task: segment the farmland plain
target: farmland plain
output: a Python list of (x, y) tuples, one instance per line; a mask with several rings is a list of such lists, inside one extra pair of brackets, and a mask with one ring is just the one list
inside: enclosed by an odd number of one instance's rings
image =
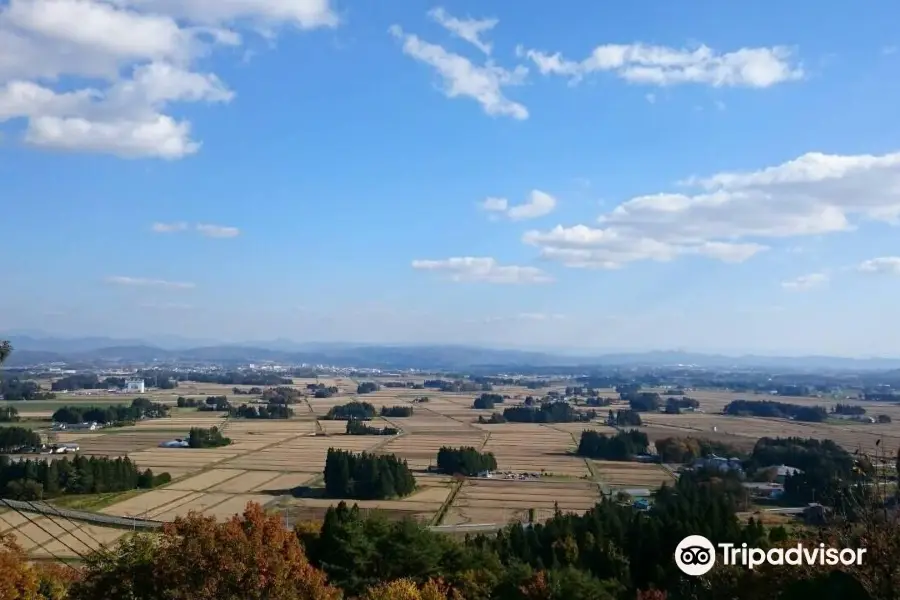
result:
[[(606, 408), (597, 409), (598, 418), (589, 423), (555, 424), (479, 424), (478, 419), (495, 411), (472, 409), (477, 392), (455, 393), (392, 387), (357, 396), (357, 382), (348, 378), (322, 379), (318, 382), (339, 387), (337, 397), (318, 399), (310, 396), (294, 406), (295, 417), (285, 420), (226, 419), (222, 414), (174, 408), (170, 417), (102, 431), (55, 433), (58, 442), (78, 442), (84, 455), (127, 456), (141, 467), (172, 474), (173, 481), (163, 487), (138, 494), (100, 509), (106, 514), (170, 520), (193, 511), (220, 519), (241, 512), (249, 501), (283, 513), (289, 522), (319, 518), (336, 500), (321, 497), (321, 477), (328, 448), (395, 454), (408, 462), (416, 477), (418, 489), (406, 499), (358, 502), (362, 510), (378, 510), (393, 518), (408, 516), (430, 524), (454, 525), (496, 523), (550, 515), (555, 507), (565, 511), (585, 511), (595, 504), (603, 491), (633, 488), (655, 488), (675, 479), (662, 465), (587, 460), (574, 454), (581, 431), (588, 428), (612, 435), (615, 430), (605, 424)], [(785, 420), (726, 416), (720, 413), (727, 403), (738, 398), (827, 405), (831, 399), (789, 398), (691, 390), (704, 412), (679, 414), (644, 413), (642, 430), (653, 440), (673, 436), (692, 436), (716, 439), (749, 449), (759, 437), (792, 435), (832, 439), (850, 449), (872, 450), (878, 438), (894, 454), (900, 444), (900, 406), (853, 401), (865, 407), (870, 415), (888, 414), (894, 422), (885, 425), (850, 422), (803, 423)], [(411, 417), (374, 419), (372, 425), (397, 427), (399, 436), (345, 436), (345, 422), (324, 419), (330, 408), (354, 399), (365, 400), (376, 407), (404, 405), (415, 409)], [(457, 480), (428, 472), (441, 446), (470, 446), (495, 454), (499, 472), (494, 479), (474, 478)], [(33, 524), (8, 511), (0, 515), (0, 529), (15, 534), (34, 556), (72, 552)], [(65, 395), (52, 402), (15, 403), (23, 418), (46, 419), (58, 405), (128, 403), (132, 396), (104, 394)], [(233, 394), (232, 386), (184, 382), (176, 390), (144, 394), (155, 401), (173, 405), (179, 395), (198, 398), (226, 395), (232, 403), (250, 402), (253, 397)], [(192, 427), (219, 426), (234, 444), (212, 449), (160, 448), (160, 442), (187, 435)], [(50, 522), (46, 516), (34, 520), (61, 528), (59, 536), (76, 550), (78, 537), (96, 543), (116, 540), (123, 531), (63, 523)], [(494, 389), (509, 398), (495, 410), (521, 403), (526, 396), (546, 393), (512, 386)], [(303, 393), (316, 379), (295, 379), (293, 385)], [(600, 395), (615, 396), (614, 390), (603, 390)], [(427, 395), (428, 402), (413, 401)]]

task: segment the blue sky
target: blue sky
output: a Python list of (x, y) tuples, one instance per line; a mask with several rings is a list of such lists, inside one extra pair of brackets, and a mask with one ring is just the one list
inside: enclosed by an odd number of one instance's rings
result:
[(302, 341), (470, 343), (506, 347), (606, 350), (668, 348), (740, 352), (900, 356), (894, 301), (900, 291), (900, 258), (895, 223), (900, 213), (900, 36), (895, 32), (900, 6), (882, 1), (865, 9), (837, 2), (660, 3), (446, 1), (442, 4), (311, 0), (8, 0), (0, 3), (0, 233), (7, 249), (0, 276), (0, 330), (39, 329), (56, 334), (151, 338), (165, 334), (229, 341), (287, 338)]

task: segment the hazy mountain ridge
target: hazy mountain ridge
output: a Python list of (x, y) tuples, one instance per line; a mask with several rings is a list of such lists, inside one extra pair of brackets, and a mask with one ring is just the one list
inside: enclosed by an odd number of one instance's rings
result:
[(644, 367), (687, 365), (723, 368), (747, 368), (751, 367), (806, 370), (819, 369), (850, 369), (883, 370), (900, 368), (900, 359), (884, 358), (849, 358), (822, 356), (782, 357), (752, 355), (732, 356), (681, 351), (624, 352), (576, 356), (545, 352), (448, 345), (372, 345), (337, 343), (297, 343), (282, 339), (271, 342), (255, 342), (251, 344), (219, 344), (187, 346), (188, 340), (179, 339), (178, 347), (165, 348), (144, 340), (99, 337), (67, 338), (0, 334), (0, 338), (11, 340), (15, 350), (7, 365), (12, 367), (51, 362), (82, 363), (105, 362), (119, 363), (182, 362), (215, 362), (234, 363), (261, 362), (322, 364), (393, 369), (407, 368), (451, 370), (477, 366), (491, 366), (499, 369), (520, 366), (543, 367), (605, 366)]

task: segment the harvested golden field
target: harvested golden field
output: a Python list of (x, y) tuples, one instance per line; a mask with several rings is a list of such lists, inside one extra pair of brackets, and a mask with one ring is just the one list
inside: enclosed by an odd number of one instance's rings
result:
[(490, 434), (483, 451), (492, 452), (496, 457), (499, 471), (523, 472), (572, 477), (585, 477), (591, 475), (583, 459), (572, 454), (577, 447), (572, 434), (541, 424), (528, 424), (511, 423), (494, 425), (476, 425), (474, 426)]
[(536, 516), (541, 515), (545, 518), (553, 511), (555, 505), (565, 512), (582, 512), (594, 506), (600, 497), (600, 489), (595, 483), (574, 481), (564, 482), (539, 480), (521, 481), (510, 481), (491, 479), (469, 479), (463, 485), (441, 524), (445, 525), (505, 523), (516, 520), (526, 520), (530, 509), (535, 509)]
[(384, 446), (380, 448), (380, 452), (396, 455), (407, 460), (411, 469), (424, 469), (431, 465), (436, 465), (436, 457), (439, 450), (442, 446), (460, 447), (467, 446), (480, 447), (487, 436), (476, 431), (468, 431), (451, 435), (429, 434), (421, 434), (397, 437), (391, 440)]
[(612, 461), (592, 460), (593, 467), (601, 483), (613, 488), (643, 488), (656, 489), (664, 483), (674, 484), (676, 478), (663, 466), (656, 464)]
[[(448, 477), (429, 475), (416, 476), (418, 489), (412, 494), (404, 498), (396, 500), (374, 500), (370, 501), (350, 500), (348, 504), (356, 504), (364, 511), (377, 511), (392, 519), (408, 517), (424, 522), (431, 522), (450, 494), (452, 480)], [(340, 499), (316, 498), (291, 498), (279, 502), (279, 509), (292, 522), (315, 519), (321, 519), (329, 507), (339, 503)]]
[(112, 543), (127, 532), (123, 529), (108, 528), (74, 522), (60, 518), (35, 515), (29, 515), (31, 522), (11, 510), (0, 514), (0, 533), (12, 534), (19, 545), (34, 558), (74, 558)]

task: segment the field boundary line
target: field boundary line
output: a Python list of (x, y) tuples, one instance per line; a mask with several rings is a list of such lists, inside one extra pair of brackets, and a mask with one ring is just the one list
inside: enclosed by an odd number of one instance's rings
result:
[(436, 527), (441, 526), (441, 523), (451, 508), (458, 494), (464, 485), (467, 483), (468, 479), (464, 479), (454, 483), (454, 486), (447, 498), (435, 514), (429, 525), (432, 527)]

